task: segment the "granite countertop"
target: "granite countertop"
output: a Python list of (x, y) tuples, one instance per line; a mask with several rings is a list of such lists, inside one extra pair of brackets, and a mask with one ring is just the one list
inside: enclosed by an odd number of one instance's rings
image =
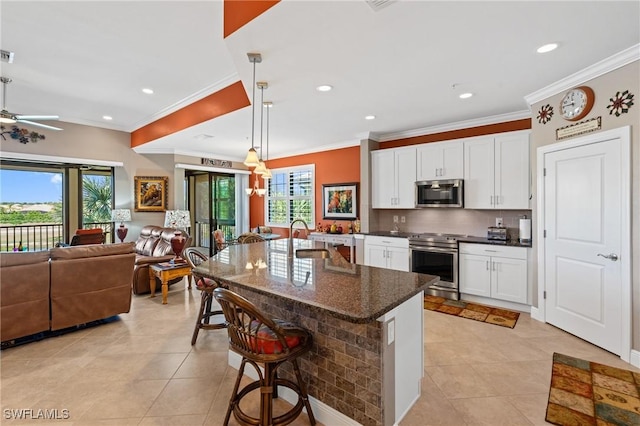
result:
[(458, 243), (472, 243), (493, 245), (532, 248), (532, 242), (525, 243), (521, 243), (518, 239), (513, 240), (511, 239), (505, 241), (495, 240), (491, 240), (485, 237), (466, 236), (468, 237), (464, 237), (458, 238)]
[[(331, 257), (327, 259), (301, 259), (287, 256), (288, 238), (264, 242), (229, 246), (196, 268), (194, 272), (225, 284), (241, 286), (256, 292), (294, 302), (353, 323), (367, 323), (375, 320), (428, 287), (439, 278), (435, 276), (359, 265), (349, 263), (334, 248), (328, 247)], [(294, 238), (294, 250), (300, 248), (324, 248), (324, 243)]]
[[(458, 237), (456, 241), (463, 243), (473, 243), (480, 244), (497, 245), (519, 247), (532, 248), (532, 242), (522, 243), (517, 239), (510, 239), (506, 241), (492, 240), (485, 237), (471, 236), (467, 236), (465, 237)], [(409, 238), (413, 235), (419, 234), (415, 232), (404, 232), (392, 233), (389, 231), (372, 231), (374, 232), (363, 233), (362, 235), (382, 236), (386, 237)]]

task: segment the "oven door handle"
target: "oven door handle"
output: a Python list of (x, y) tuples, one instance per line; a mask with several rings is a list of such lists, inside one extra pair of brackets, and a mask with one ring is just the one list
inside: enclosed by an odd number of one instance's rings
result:
[(459, 251), (457, 249), (434, 247), (433, 247), (414, 245), (410, 245), (409, 247), (410, 249), (416, 251), (429, 252), (450, 253), (455, 254)]

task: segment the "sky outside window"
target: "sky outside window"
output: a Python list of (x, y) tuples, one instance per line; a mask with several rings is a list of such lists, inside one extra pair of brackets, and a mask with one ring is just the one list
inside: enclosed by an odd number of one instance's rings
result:
[(37, 203), (58, 202), (61, 200), (62, 188), (62, 173), (40, 172), (1, 169), (0, 172), (0, 203)]

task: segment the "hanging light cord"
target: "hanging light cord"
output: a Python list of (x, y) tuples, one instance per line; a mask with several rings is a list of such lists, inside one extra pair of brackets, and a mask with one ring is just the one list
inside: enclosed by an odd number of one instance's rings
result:
[[(259, 158), (262, 162), (263, 158), (263, 149), (262, 151), (263, 143), (263, 109), (265, 108), (261, 108), (261, 114), (260, 121), (261, 125), (260, 138), (260, 156)], [(261, 91), (261, 105), (264, 105), (264, 87), (263, 83), (260, 87)]]
[(254, 145), (255, 113), (255, 101), (256, 69), (256, 61), (254, 58), (253, 63), (253, 74), (252, 97), (252, 126), (251, 141), (251, 145), (250, 149), (254, 149)]

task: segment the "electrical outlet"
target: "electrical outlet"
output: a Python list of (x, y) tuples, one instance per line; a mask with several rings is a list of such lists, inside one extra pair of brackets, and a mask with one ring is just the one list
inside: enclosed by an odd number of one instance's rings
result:
[(406, 223), (406, 218), (405, 216), (401, 216), (400, 219), (401, 223)]
[(497, 217), (496, 220), (496, 227), (502, 227), (503, 225), (503, 218), (499, 217)]
[(393, 223), (398, 223), (398, 217), (399, 216), (395, 215), (393, 217)]

